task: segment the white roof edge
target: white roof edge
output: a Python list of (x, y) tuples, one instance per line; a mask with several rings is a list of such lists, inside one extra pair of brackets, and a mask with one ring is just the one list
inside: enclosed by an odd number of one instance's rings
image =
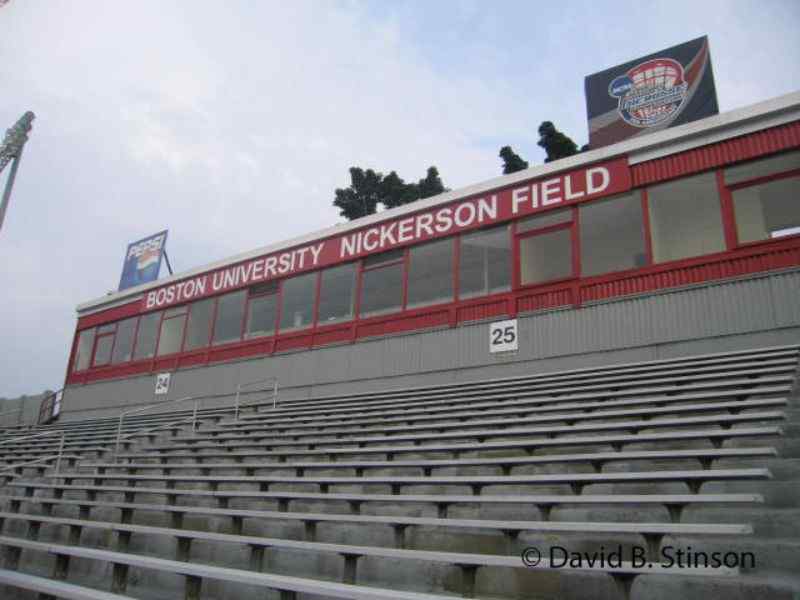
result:
[(553, 162), (535, 166), (509, 175), (501, 176), (399, 207), (246, 252), (119, 292), (106, 295), (78, 305), (76, 310), (80, 316), (122, 305), (141, 298), (144, 292), (167, 284), (243, 261), (362, 228), (369, 225), (434, 207), (519, 182), (577, 168), (584, 165), (628, 154), (631, 165), (748, 133), (800, 119), (800, 91), (785, 95), (690, 123), (607, 146)]

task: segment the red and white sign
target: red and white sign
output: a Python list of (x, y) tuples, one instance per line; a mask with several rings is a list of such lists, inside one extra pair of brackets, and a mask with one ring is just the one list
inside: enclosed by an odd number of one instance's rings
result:
[(627, 159), (621, 158), (612, 161), (500, 188), (481, 195), (455, 201), (447, 205), (389, 220), (338, 236), (319, 240), (306, 245), (259, 257), (161, 287), (146, 293), (142, 301), (142, 310), (165, 307), (270, 280), (349, 261), (364, 256), (489, 225), (588, 200), (625, 192), (631, 188), (631, 179)]

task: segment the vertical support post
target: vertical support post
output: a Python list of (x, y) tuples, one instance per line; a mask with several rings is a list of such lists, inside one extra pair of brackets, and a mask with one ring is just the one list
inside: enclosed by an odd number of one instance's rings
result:
[(276, 410), (278, 393), (278, 382), (277, 377), (274, 378), (273, 393), (273, 410)]
[(62, 458), (65, 442), (65, 432), (62, 432), (56, 464), (55, 469), (55, 473), (57, 476), (60, 472)]
[(197, 429), (197, 417), (199, 400), (195, 400), (193, 412), (192, 423), (192, 433), (196, 435)]
[(120, 414), (117, 431), (115, 446), (113, 460), (114, 464), (118, 462), (118, 458), (120, 443), (123, 422), (124, 416), (124, 412)]
[(241, 384), (237, 384), (235, 399), (234, 416), (234, 420), (237, 421), (239, 420), (240, 392), (241, 390)]

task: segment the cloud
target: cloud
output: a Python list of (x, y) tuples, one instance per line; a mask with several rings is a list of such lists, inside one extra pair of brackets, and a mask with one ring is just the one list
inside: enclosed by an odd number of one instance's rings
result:
[[(397, 171), (407, 179), (421, 178), (430, 164), (436, 164), (449, 188), (467, 185), (499, 174), (498, 146), (510, 143), (533, 163), (542, 159), (535, 130), (541, 120), (552, 120), (577, 140), (586, 141), (581, 77), (595, 70), (689, 38), (708, 25), (723, 106), (738, 106), (797, 88), (796, 4), (727, 4), (706, 9), (695, 4), (656, 9), (635, 4), (607, 6), (600, 15), (594, 4), (546, 6), (524, 2), (510, 5), (501, 13), (486, 3), (280, 2), (133, 2), (13, 0), (0, 11), (0, 78), (11, 93), (0, 95), (0, 127), (31, 107), (37, 114), (6, 223), (0, 235), (0, 281), (5, 307), (0, 316), (0, 396), (61, 386), (73, 329), (75, 305), (115, 288), (126, 242), (168, 227), (170, 256), (177, 269), (185, 269), (333, 224), (340, 219), (331, 204), (335, 187), (347, 185), (350, 165)], [(752, 48), (770, 52), (770, 70)], [(688, 24), (682, 14), (702, 15)]]

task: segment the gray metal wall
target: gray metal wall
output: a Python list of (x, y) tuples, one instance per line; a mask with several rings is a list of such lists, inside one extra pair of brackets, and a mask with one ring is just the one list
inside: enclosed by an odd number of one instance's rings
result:
[[(487, 322), (364, 341), (351, 344), (183, 370), (173, 373), (169, 399), (190, 395), (231, 395), (239, 383), (273, 375), (279, 378), (282, 397), (304, 397), (498, 377), (722, 351), (800, 343), (800, 270), (789, 271), (606, 302), (574, 309), (519, 316), (520, 351), (502, 356), (489, 354)], [(154, 376), (147, 376), (70, 387), (64, 394), (62, 419), (118, 414), (122, 408), (153, 402)], [(230, 402), (230, 397), (206, 402)]]

